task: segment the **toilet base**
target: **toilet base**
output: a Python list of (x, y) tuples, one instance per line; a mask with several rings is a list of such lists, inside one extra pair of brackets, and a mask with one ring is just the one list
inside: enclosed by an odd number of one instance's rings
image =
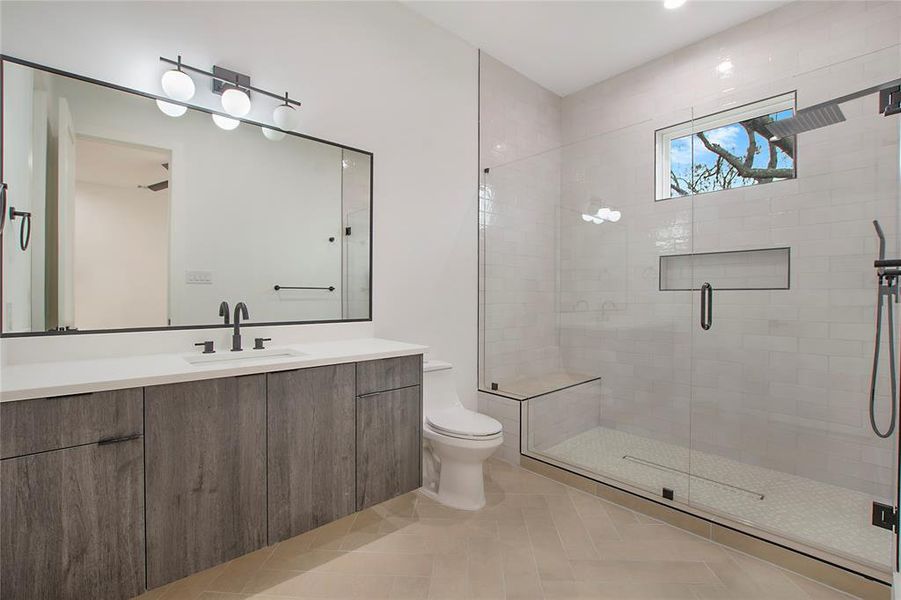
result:
[[(431, 459), (428, 470), (431, 474), (430, 481), (424, 481), (423, 494), (446, 506), (461, 510), (474, 511), (483, 508), (486, 503), (484, 484), (483, 464), (503, 443), (502, 435), (490, 440), (473, 440), (453, 438), (436, 433), (429, 429), (424, 429), (425, 447), (426, 457)], [(435, 485), (434, 476), (437, 475), (437, 490)]]

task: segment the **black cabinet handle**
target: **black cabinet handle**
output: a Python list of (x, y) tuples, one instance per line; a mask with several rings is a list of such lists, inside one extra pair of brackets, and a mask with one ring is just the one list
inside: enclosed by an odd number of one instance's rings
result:
[(109, 438), (105, 438), (98, 441), (96, 445), (106, 445), (120, 443), (135, 440), (141, 438), (143, 434), (131, 434), (133, 435), (119, 437)]
[(708, 330), (712, 327), (713, 309), (713, 289), (710, 283), (706, 282), (701, 286), (700, 310), (700, 324), (703, 330)]

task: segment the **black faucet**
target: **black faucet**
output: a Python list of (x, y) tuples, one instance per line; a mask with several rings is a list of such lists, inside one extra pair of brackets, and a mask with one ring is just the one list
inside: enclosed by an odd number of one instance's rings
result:
[(230, 325), (229, 308), (229, 304), (225, 301), (221, 301), (219, 308), (219, 316), (224, 318), (224, 325)]
[(231, 351), (242, 351), (240, 329), (241, 319), (249, 319), (248, 310), (244, 302), (240, 302), (235, 306), (234, 313), (234, 327), (232, 339), (232, 346)]

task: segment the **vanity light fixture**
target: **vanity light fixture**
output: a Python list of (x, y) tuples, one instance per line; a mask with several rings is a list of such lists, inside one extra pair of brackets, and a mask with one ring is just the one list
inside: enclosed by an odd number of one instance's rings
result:
[(621, 215), (620, 211), (614, 210), (608, 207), (600, 207), (600, 205), (595, 199), (588, 204), (585, 212), (581, 216), (583, 221), (598, 224), (609, 222), (615, 223), (621, 219)]
[(229, 114), (235, 117), (243, 117), (249, 113), (251, 106), (251, 102), (247, 93), (239, 87), (237, 76), (234, 87), (230, 87), (222, 92), (221, 103), (224, 110)]
[[(194, 96), (194, 84), (187, 72), (209, 77), (212, 82), (212, 92), (222, 96), (221, 101), (222, 107), (229, 116), (240, 118), (246, 116), (250, 111), (251, 107), (250, 92), (281, 101), (272, 114), (275, 127), (263, 127), (263, 135), (269, 140), (278, 141), (284, 138), (284, 133), (293, 130), (298, 120), (298, 108), (302, 106), (301, 102), (290, 98), (287, 92), (282, 95), (252, 86), (248, 75), (220, 67), (214, 66), (211, 72), (182, 63), (180, 54), (176, 61), (160, 56), (160, 61), (176, 67), (163, 74), (163, 89), (170, 98), (183, 102)], [(212, 118), (216, 125), (227, 130), (235, 129), (241, 122), (233, 118), (214, 114)], [(164, 101), (159, 101), (158, 105), (163, 112), (171, 116), (175, 110), (168, 107)]]
[(263, 126), (261, 130), (265, 138), (271, 141), (275, 141), (275, 142), (283, 140), (286, 136), (285, 132), (281, 130), (267, 127)]
[(183, 105), (168, 102), (158, 99), (156, 101), (157, 105), (161, 112), (171, 117), (180, 117), (186, 113), (187, 107)]
[(181, 55), (179, 55), (177, 61), (175, 62), (176, 68), (167, 71), (162, 75), (161, 82), (162, 87), (167, 96), (175, 100), (184, 102), (189, 100), (195, 95), (195, 85), (191, 77), (182, 70)]
[(273, 119), (278, 127), (286, 131), (291, 131), (296, 127), (298, 115), (296, 110), (290, 105), (287, 91), (284, 97), (285, 102), (274, 109), (273, 114)]
[(665, 8), (670, 10), (678, 8), (685, 4), (686, 0), (664, 0), (663, 4)]
[(220, 128), (227, 131), (233, 130), (237, 128), (240, 124), (240, 120), (224, 116), (219, 114), (214, 113), (211, 115), (214, 123)]

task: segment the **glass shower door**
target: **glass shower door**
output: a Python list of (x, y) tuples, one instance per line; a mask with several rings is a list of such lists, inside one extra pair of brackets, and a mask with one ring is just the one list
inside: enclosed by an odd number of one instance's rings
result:
[[(711, 284), (710, 293), (694, 292), (691, 372), (690, 504), (755, 529), (764, 535), (886, 575), (894, 561), (892, 532), (871, 525), (873, 501), (895, 506), (896, 434), (881, 439), (871, 428), (869, 397), (877, 310), (877, 274), (872, 262), (877, 258), (878, 240), (873, 221), (877, 219), (885, 233), (887, 256), (899, 257), (899, 117), (878, 114), (878, 93), (839, 105), (846, 120), (779, 139), (789, 151), (795, 177), (761, 178), (740, 189), (724, 189), (694, 196), (694, 247), (697, 282)], [(751, 84), (737, 90), (736, 97), (755, 99), (775, 90), (795, 90), (801, 108), (897, 78), (901, 65), (896, 48), (789, 77), (756, 90)], [(889, 427), (892, 402), (887, 326), (884, 322), (875, 396), (875, 421), (883, 432)], [(739, 126), (730, 134), (733, 145), (696, 139), (700, 163), (720, 153), (744, 156), (755, 127)], [(754, 166), (762, 169), (784, 164), (785, 157), (769, 160), (776, 136), (757, 136)], [(724, 104), (720, 101), (695, 105), (695, 116), (717, 113)]]

